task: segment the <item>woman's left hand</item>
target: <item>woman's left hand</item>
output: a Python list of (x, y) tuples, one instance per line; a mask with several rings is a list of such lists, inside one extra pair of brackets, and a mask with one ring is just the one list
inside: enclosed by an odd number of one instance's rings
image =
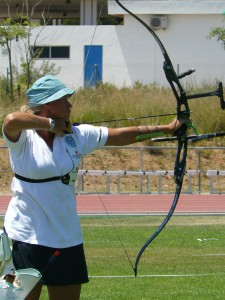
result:
[(172, 134), (177, 130), (184, 124), (188, 122), (190, 122), (190, 120), (188, 119), (180, 119), (176, 118), (169, 124), (168, 125), (168, 133), (171, 134)]

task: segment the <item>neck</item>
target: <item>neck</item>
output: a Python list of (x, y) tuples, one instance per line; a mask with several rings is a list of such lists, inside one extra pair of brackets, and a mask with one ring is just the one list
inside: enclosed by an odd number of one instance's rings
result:
[(36, 129), (37, 134), (42, 138), (51, 149), (53, 149), (53, 143), (55, 135), (55, 133), (49, 131), (37, 130)]

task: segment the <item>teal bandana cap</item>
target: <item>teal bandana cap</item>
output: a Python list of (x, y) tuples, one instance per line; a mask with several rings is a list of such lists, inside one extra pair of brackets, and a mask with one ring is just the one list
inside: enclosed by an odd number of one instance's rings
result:
[(47, 76), (42, 77), (35, 82), (30, 89), (29, 88), (27, 92), (28, 100), (28, 106), (31, 108), (39, 106), (59, 99), (67, 95), (71, 95), (76, 92), (72, 89), (68, 88), (60, 81), (55, 77), (51, 75), (47, 75)]

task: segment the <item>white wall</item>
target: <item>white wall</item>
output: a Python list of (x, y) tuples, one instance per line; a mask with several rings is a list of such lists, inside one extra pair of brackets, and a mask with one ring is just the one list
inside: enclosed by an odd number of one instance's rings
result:
[[(51, 60), (57, 67), (61, 67), (61, 71), (58, 77), (71, 87), (77, 88), (83, 86), (84, 45), (103, 45), (103, 82), (107, 82), (115, 84), (118, 86), (131, 86), (134, 82), (139, 81), (145, 84), (153, 83), (166, 84), (164, 73), (162, 69), (163, 57), (156, 42), (146, 29), (129, 15), (125, 15), (125, 26), (48, 26), (43, 30), (38, 39), (37, 44), (42, 45), (69, 45), (71, 48), (71, 57), (67, 60)], [(179, 63), (180, 71), (181, 72), (192, 67), (196, 68), (196, 72), (187, 80), (200, 83), (206, 81), (218, 79), (225, 81), (225, 51), (219, 43), (215, 39), (209, 40), (207, 37), (211, 28), (217, 26), (223, 26), (223, 17), (219, 15), (181, 15), (168, 15), (169, 24), (167, 30), (157, 30), (156, 32), (163, 43), (174, 65), (175, 71)], [(13, 60), (16, 67), (20, 66), (20, 58), (22, 54), (22, 41), (14, 42)], [(6, 75), (7, 61), (7, 57), (0, 52), (0, 74)], [(143, 15), (142, 19), (149, 23), (150, 15)], [(41, 28), (35, 28), (32, 35), (35, 37)]]

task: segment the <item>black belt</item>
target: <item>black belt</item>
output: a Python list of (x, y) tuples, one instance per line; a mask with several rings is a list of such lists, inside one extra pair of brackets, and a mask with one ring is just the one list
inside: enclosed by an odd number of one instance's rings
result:
[(18, 179), (26, 182), (33, 183), (41, 183), (53, 181), (61, 180), (62, 183), (68, 185), (70, 180), (70, 176), (69, 173), (66, 174), (62, 176), (57, 176), (48, 178), (40, 179), (33, 179), (27, 178), (15, 173), (14, 176)]

